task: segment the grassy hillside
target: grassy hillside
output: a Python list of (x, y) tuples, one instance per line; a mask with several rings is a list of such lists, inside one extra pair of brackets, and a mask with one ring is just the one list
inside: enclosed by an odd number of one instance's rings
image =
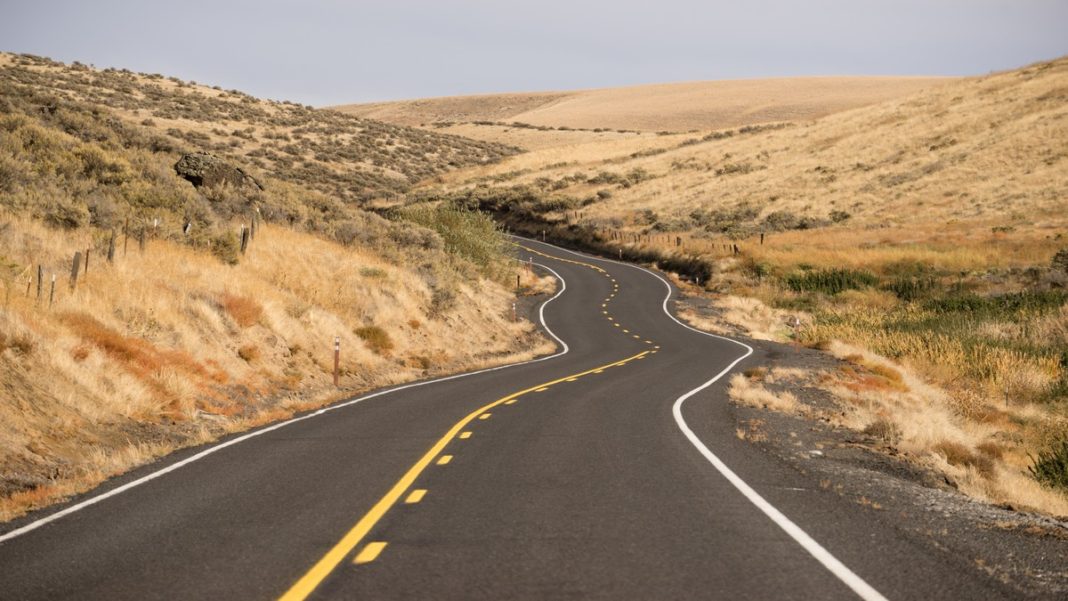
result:
[(514, 148), (394, 125), (293, 103), (261, 100), (235, 90), (212, 88), (170, 77), (112, 69), (98, 70), (76, 63), (68, 65), (33, 56), (0, 54), (0, 83), (6, 95), (30, 93), (43, 96), (42, 104), (84, 103), (108, 108), (108, 115), (163, 135), (157, 144), (201, 150), (240, 161), (281, 178), (330, 195), (346, 203), (362, 203), (404, 192), (413, 184), (455, 168), (492, 162), (515, 152)]
[[(413, 210), (387, 218), (366, 211), (267, 157), (260, 168), (241, 137), (235, 146), (213, 147), (238, 122), (261, 133), (318, 127), (351, 140), (370, 139), (373, 123), (292, 106), (261, 102), (230, 91), (222, 101), (183, 83), (148, 101), (165, 84), (130, 74), (60, 66), (42, 59), (6, 56), (0, 70), (0, 279), (4, 301), (0, 313), (0, 521), (90, 486), (171, 450), (285, 416), (370, 387), (523, 358), (548, 350), (529, 322), (512, 323), (515, 272), (499, 229), (487, 216), (444, 208)], [(258, 184), (195, 187), (175, 173), (175, 164), (185, 152), (208, 149), (255, 175)], [(486, 145), (382, 125), (396, 143), (382, 164), (401, 174), (424, 161), (396, 149), (423, 140), (457, 163), (468, 151), (484, 160)], [(341, 391), (332, 385), (334, 336), (342, 341)], [(339, 165), (331, 186), (366, 172), (344, 166), (348, 159), (330, 158)], [(524, 271), (525, 294), (549, 284)], [(191, 134), (207, 127), (225, 132), (207, 140)], [(409, 179), (389, 174), (389, 186), (408, 186)], [(425, 168), (435, 173), (448, 167), (444, 159)], [(70, 277), (77, 256), (78, 279)]]
[(451, 97), (341, 106), (336, 110), (355, 115), (406, 125), (428, 127), (441, 131), (533, 149), (595, 141), (605, 141), (656, 133), (717, 129), (771, 122), (805, 120), (898, 97), (951, 80), (940, 78), (906, 77), (815, 77), (695, 82), (559, 92)]
[[(448, 177), (446, 186), (424, 190), (423, 195), (492, 210), (513, 226), (601, 251), (674, 269), (705, 290), (734, 296), (716, 296), (723, 312), (751, 330), (823, 347), (836, 338), (881, 354), (947, 391), (945, 395), (921, 395), (906, 402), (894, 394), (910, 394), (891, 381), (843, 398), (849, 408), (864, 405), (867, 417), (897, 421), (884, 433), (890, 444), (908, 448), (919, 462), (955, 471), (970, 492), (986, 498), (1054, 510), (1068, 506), (1023, 494), (1013, 478), (1034, 468), (1040, 482), (1068, 489), (1068, 475), (1049, 477), (1045, 466), (1068, 465), (1068, 406), (1068, 262), (1060, 252), (1068, 243), (1068, 61), (1064, 58), (1010, 72), (943, 84), (897, 100), (835, 114), (810, 122), (791, 121), (645, 139), (614, 140), (530, 152), (488, 168), (470, 169)], [(901, 408), (930, 401), (944, 404), (953, 428), (905, 440), (916, 415)], [(983, 448), (1003, 468), (975, 471)], [(803, 326), (795, 333), (784, 325), (786, 315), (800, 316)]]

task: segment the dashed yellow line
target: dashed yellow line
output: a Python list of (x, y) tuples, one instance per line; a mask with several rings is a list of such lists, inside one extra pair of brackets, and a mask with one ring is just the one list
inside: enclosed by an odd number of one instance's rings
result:
[[(372, 529), (412, 486), (416, 480), (445, 448), (468, 424), (494, 407), (533, 391), (537, 388), (557, 384), (569, 378), (578, 378), (595, 373), (602, 373), (604, 369), (648, 354), (649, 350), (601, 367), (567, 376), (511, 394), (477, 409), (459, 421), (420, 458), (361, 519), (299, 579), (280, 597), (284, 601), (305, 600), (316, 588), (363, 540)], [(382, 542), (367, 561), (373, 561), (386, 545)], [(367, 544), (358, 557), (368, 554), (372, 544)]]
[(408, 496), (405, 500), (405, 504), (412, 504), (419, 503), (423, 499), (427, 492), (427, 489), (414, 489)]
[(549, 387), (542, 387), (537, 389), (536, 388), (535, 392), (543, 392), (549, 389), (547, 388)]
[(359, 565), (369, 563), (375, 560), (387, 546), (386, 542), (376, 541), (367, 544), (356, 556), (353, 563)]
[(472, 433), (471, 431), (466, 431), (459, 434), (459, 438), (462, 439), (467, 439), (471, 437)]
[(480, 415), (479, 415), (478, 419), (482, 420), (486, 420), (490, 418), (491, 414), (487, 412)]
[(453, 459), (453, 455), (442, 455), (435, 464), (440, 465), (447, 465)]
[(510, 405), (514, 404), (519, 400), (517, 399), (511, 399), (503, 403), (506, 405)]

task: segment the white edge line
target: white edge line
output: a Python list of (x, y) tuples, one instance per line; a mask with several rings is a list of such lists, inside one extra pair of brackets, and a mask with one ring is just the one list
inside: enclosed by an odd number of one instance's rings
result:
[(544, 308), (562, 295), (567, 288), (566, 281), (555, 270), (541, 263), (533, 263), (553, 274), (561, 284), (560, 290), (552, 297), (540, 305), (539, 312), (539, 321), (552, 338), (561, 345), (562, 350), (554, 354), (522, 362), (499, 366), (428, 380), (412, 383), (371, 393), (354, 399), (319, 409), (313, 412), (256, 430), (219, 444), (210, 447), (196, 454), (106, 492), (92, 497), (6, 533), (0, 535), (0, 543), (13, 539), (76, 512), (153, 480), (228, 447), (298, 422), (322, 415), (328, 412), (347, 407), (372, 398), (404, 390), (495, 371), (531, 364), (556, 358), (567, 354), (570, 350), (569, 346), (551, 330), (545, 321)]
[[(887, 601), (884, 596), (846, 566), (752, 488), (709, 449), (691, 429), (682, 415), (682, 406), (685, 401), (718, 381), (740, 362), (753, 354), (754, 350), (751, 346), (736, 340), (702, 331), (682, 322), (669, 312), (668, 303), (673, 293), (670, 283), (658, 274), (641, 266), (593, 256), (552, 245), (547, 245), (581, 257), (632, 267), (649, 274), (661, 281), (667, 288), (668, 292), (662, 304), (663, 311), (672, 320), (683, 327), (700, 334), (714, 338), (731, 342), (745, 348), (746, 352), (709, 380), (679, 397), (673, 404), (672, 413), (679, 428), (695, 448), (742, 494), (829, 571), (865, 601)], [(522, 239), (531, 242), (539, 242), (534, 240)]]

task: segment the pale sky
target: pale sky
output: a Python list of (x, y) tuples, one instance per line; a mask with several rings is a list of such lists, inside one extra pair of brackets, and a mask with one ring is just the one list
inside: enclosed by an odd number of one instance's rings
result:
[(382, 1), (298, 0), (0, 0), (0, 50), (38, 54), (61, 60), (161, 73), (274, 99), (286, 99), (316, 105), (462, 94), (570, 89), (681, 81), (811, 75), (972, 75), (1016, 67), (1068, 53), (1068, 0), (680, 0), (632, 1), (542, 0), (535, 2), (472, 0), (388, 0)]

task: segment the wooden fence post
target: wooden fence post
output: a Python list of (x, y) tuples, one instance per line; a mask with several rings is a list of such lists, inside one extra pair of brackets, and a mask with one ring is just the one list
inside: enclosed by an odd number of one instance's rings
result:
[(79, 269), (81, 265), (81, 252), (77, 251), (74, 255), (72, 265), (70, 277), (70, 287), (73, 291), (76, 287), (79, 273)]
[(37, 302), (40, 302), (43, 292), (43, 281), (44, 279), (43, 266), (39, 264), (37, 272), (37, 279), (36, 298)]
[(243, 256), (245, 254), (248, 246), (249, 240), (249, 231), (243, 223), (241, 227), (240, 242), (240, 252)]
[(146, 226), (142, 226), (139, 232), (139, 240), (138, 238), (139, 248), (140, 252), (143, 253), (145, 249), (145, 244)]
[(89, 269), (90, 257), (91, 246), (87, 247), (84, 259), (85, 259), (84, 267), (83, 271), (85, 276), (87, 277)]
[(54, 300), (55, 293), (56, 275), (53, 273), (52, 275), (49, 302), (49, 308), (51, 308), (53, 304)]
[(116, 234), (115, 230), (112, 230), (111, 235), (109, 242), (107, 254), (107, 259), (108, 263), (113, 263), (114, 261)]

